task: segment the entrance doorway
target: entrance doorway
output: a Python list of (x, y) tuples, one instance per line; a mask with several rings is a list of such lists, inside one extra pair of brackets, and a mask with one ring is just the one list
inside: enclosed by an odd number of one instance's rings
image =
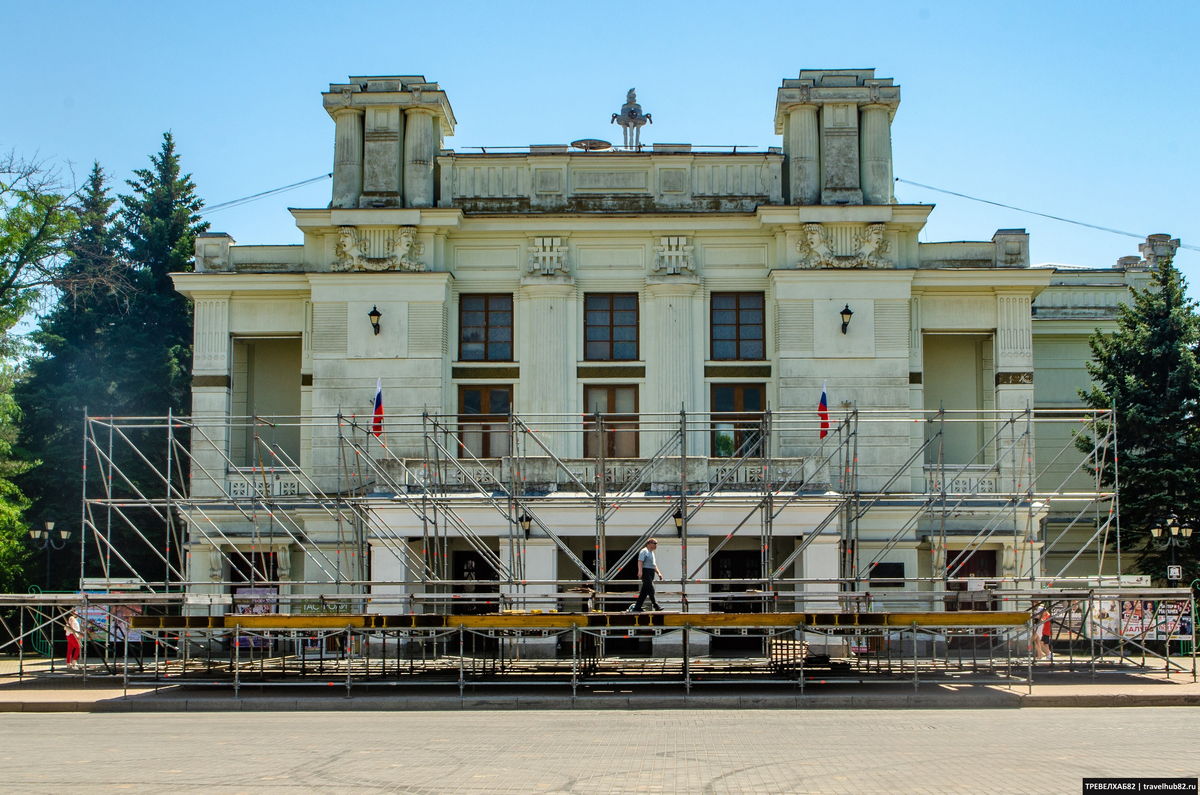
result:
[[(711, 585), (712, 597), (710, 611), (729, 613), (760, 613), (764, 611), (763, 596), (744, 594), (750, 590), (761, 590), (762, 563), (760, 550), (723, 550), (715, 554), (710, 564), (711, 578), (730, 581)], [(728, 628), (720, 631), (711, 638), (711, 653), (731, 653), (741, 655), (761, 655), (764, 651), (763, 638), (741, 634), (741, 628)], [(728, 593), (726, 598), (717, 597), (721, 593)]]

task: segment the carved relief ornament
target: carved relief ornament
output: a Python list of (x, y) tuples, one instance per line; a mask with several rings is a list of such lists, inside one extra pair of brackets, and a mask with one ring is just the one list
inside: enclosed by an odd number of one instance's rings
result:
[(417, 257), (424, 252), (423, 244), (415, 241), (416, 227), (400, 227), (389, 233), (375, 236), (364, 234), (354, 227), (344, 226), (338, 228), (338, 241), (336, 247), (336, 258), (332, 269), (338, 272), (361, 271), (377, 272), (396, 271), (423, 272), (426, 265)]
[(685, 270), (694, 273), (695, 269), (693, 252), (694, 246), (689, 244), (687, 236), (666, 236), (661, 238), (660, 245), (653, 247), (654, 255), (652, 267), (655, 272), (665, 270), (667, 275), (677, 275)]
[(797, 247), (800, 257), (796, 267), (803, 269), (830, 268), (848, 269), (853, 268), (893, 268), (892, 262), (883, 256), (889, 249), (889, 242), (884, 238), (885, 224), (881, 223), (866, 224), (864, 229), (855, 231), (853, 237), (855, 253), (844, 255), (837, 254), (830, 232), (818, 223), (810, 223), (804, 225)]
[(557, 271), (561, 271), (564, 275), (568, 274), (569, 266), (568, 247), (564, 238), (560, 237), (536, 237), (531, 239), (531, 244), (528, 248), (529, 255), (527, 269), (530, 274), (535, 273), (545, 276), (552, 276)]

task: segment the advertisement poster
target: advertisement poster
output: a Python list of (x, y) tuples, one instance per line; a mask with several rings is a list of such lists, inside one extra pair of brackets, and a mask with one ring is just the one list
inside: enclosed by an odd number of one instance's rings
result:
[[(235, 589), (233, 602), (235, 614), (246, 615), (263, 615), (277, 613), (277, 601), (278, 589), (274, 587), (240, 587)], [(237, 645), (242, 648), (266, 648), (271, 641), (261, 635), (249, 634), (241, 634)]]
[(1138, 641), (1156, 641), (1192, 639), (1192, 620), (1189, 603), (1185, 600), (1159, 602), (1148, 600), (1098, 600), (1095, 604), (1095, 614), (1089, 624), (1094, 636), (1099, 639), (1128, 639)]
[(142, 632), (130, 629), (131, 619), (142, 614), (143, 609), (142, 605), (115, 605), (111, 606), (90, 606), (85, 610), (76, 609), (67, 620), (67, 625), (70, 632), (78, 637), (83, 638), (85, 621), (88, 640), (94, 643), (123, 642), (128, 633), (128, 640), (133, 643), (142, 642)]

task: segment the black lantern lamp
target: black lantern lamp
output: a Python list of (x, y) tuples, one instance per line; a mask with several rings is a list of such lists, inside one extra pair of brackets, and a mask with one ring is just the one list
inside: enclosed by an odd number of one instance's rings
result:
[(60, 541), (56, 542), (53, 532), (56, 524), (53, 518), (47, 517), (43, 523), (43, 528), (30, 527), (29, 531), (30, 537), (36, 542), (35, 546), (40, 550), (44, 550), (47, 556), (46, 563), (46, 589), (49, 590), (50, 584), (50, 555), (52, 550), (59, 551), (65, 548), (71, 535), (71, 529), (60, 529), (58, 534)]
[(526, 538), (530, 538), (530, 533), (532, 521), (532, 518), (529, 514), (525, 513), (518, 519)]
[(673, 517), (678, 534), (682, 537), (684, 518), (682, 511), (682, 509), (677, 509)]
[(380, 327), (380, 322), (382, 315), (375, 305), (368, 314), (375, 335), (379, 335), (381, 330)]
[(841, 321), (842, 319), (841, 328), (841, 333), (846, 335), (853, 313), (853, 311), (849, 308), (848, 302), (840, 313)]

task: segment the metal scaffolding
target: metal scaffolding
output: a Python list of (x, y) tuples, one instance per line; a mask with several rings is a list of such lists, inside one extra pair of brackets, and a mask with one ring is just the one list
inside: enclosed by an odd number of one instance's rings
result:
[[(618, 638), (665, 650), (689, 688), (698, 670), (708, 682), (741, 670), (752, 681), (805, 680), (804, 665), (829, 681), (833, 671), (931, 677), (951, 671), (951, 650), (972, 653), (971, 675), (983, 672), (977, 637), (986, 637), (988, 677), (995, 675), (1000, 650), (1011, 681), (1019, 658), (1031, 677), (1037, 625), (1048, 606), (1069, 640), (1072, 667), (1086, 642), (1090, 668), (1160, 660), (1168, 671), (1182, 669), (1170, 649), (1194, 651), (1191, 594), (1124, 582), (1115, 470), (1115, 424), (1107, 411), (868, 411), (849, 406), (824, 421), (808, 412), (546, 415), (400, 415), (381, 421), (342, 413), (321, 417), (87, 417), (84, 424), (80, 595), (9, 597), (22, 619), (12, 638), (46, 638), (46, 627), (103, 637), (105, 669), (120, 656), (111, 646), (139, 632), (137, 676), (219, 671), (240, 682), (243, 649), (265, 670), (310, 675), (311, 647), (321, 676), (332, 666), (347, 678), (416, 675), (418, 659), (436, 682), (456, 658), (462, 687), (468, 664), (490, 673), (538, 670), (527, 649), (562, 658), (569, 637), (572, 682), (603, 670), (625, 677)], [(663, 593), (672, 610), (665, 625), (615, 617), (612, 609), (633, 599), (622, 571), (648, 538), (676, 530), (681, 572)], [(756, 539), (758, 574), (708, 577), (709, 565), (738, 538)], [(526, 564), (531, 537), (546, 539), (580, 576), (541, 579)], [(753, 638), (751, 661), (734, 665), (695, 651), (697, 638)], [(923, 544), (931, 559), (928, 571), (882, 576), (877, 567), (895, 550)], [(837, 544), (836, 576), (799, 576), (793, 569), (816, 542)], [(963, 568), (975, 553), (1002, 540), (1013, 556), (1000, 573), (968, 578)], [(1157, 617), (1132, 634), (1110, 618), (1138, 602), (1179, 620), (1166, 630)], [(451, 552), (465, 547), (484, 561), (495, 577), (456, 579)], [(589, 549), (557, 521), (564, 510), (586, 511), (595, 521)], [(385, 551), (403, 564), (403, 579), (372, 577), (372, 552)], [(302, 551), (305, 571), (292, 577), (271, 556), (280, 547)], [(741, 519), (693, 531), (715, 509)], [(499, 533), (481, 529), (478, 511), (497, 517)], [(1068, 570), (1094, 555), (1093, 571), (1069, 575)], [(199, 577), (201, 552), (221, 564)], [(818, 518), (797, 531), (796, 509)], [(631, 508), (653, 518), (630, 527)], [(138, 571), (131, 560), (150, 560), (157, 571)], [(299, 449), (279, 440), (298, 428)], [(120, 617), (102, 605), (135, 605)], [(155, 664), (146, 663), (145, 642), (153, 642)], [(102, 577), (85, 579), (90, 559)], [(897, 614), (912, 619), (898, 627), (887, 618)]]

